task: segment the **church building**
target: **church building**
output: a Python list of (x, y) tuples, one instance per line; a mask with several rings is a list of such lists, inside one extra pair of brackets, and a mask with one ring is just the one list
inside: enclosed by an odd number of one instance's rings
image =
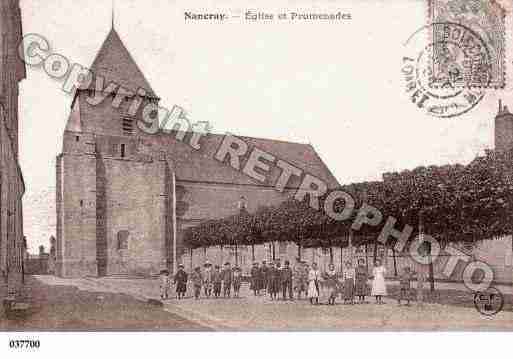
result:
[[(146, 275), (157, 274), (161, 268), (175, 269), (178, 263), (192, 264), (193, 256), (182, 244), (183, 230), (209, 219), (222, 218), (237, 213), (242, 205), (251, 213), (260, 207), (277, 204), (294, 194), (300, 186), (300, 178), (291, 178), (282, 192), (273, 187), (280, 175), (278, 168), (271, 168), (267, 179), (263, 182), (231, 167), (228, 159), (222, 163), (214, 158), (225, 136), (207, 133), (200, 138), (201, 149), (196, 149), (187, 142), (195, 133), (187, 130), (184, 138), (161, 130), (150, 134), (139, 127), (143, 105), (134, 113), (129, 109), (135, 98), (142, 103), (159, 103), (159, 99), (113, 27), (100, 49), (90, 69), (95, 77), (88, 88), (78, 89), (75, 93), (63, 137), (62, 153), (57, 156), (56, 173), (56, 206), (57, 214), (56, 273), (62, 277)], [(340, 185), (311, 145), (258, 138), (240, 137), (251, 148), (257, 148), (321, 180), (332, 190)], [(203, 250), (200, 258), (194, 259), (198, 264), (206, 259), (216, 263), (227, 260), (245, 262), (249, 260), (241, 248), (235, 255), (227, 248), (211, 248)], [(282, 244), (278, 251), (292, 259), (296, 249)], [(135, 94), (117, 102), (116, 94), (121, 87)], [(267, 259), (268, 246), (259, 246), (256, 251), (259, 261)], [(240, 158), (242, 163), (248, 160), (248, 155)], [(106, 99), (100, 102), (95, 100), (103, 95)]]

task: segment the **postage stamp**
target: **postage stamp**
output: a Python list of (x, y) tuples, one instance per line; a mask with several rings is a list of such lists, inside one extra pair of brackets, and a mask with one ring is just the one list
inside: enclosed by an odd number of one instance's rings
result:
[(406, 91), (410, 94), (412, 102), (432, 116), (446, 118), (458, 116), (468, 112), (480, 102), (492, 80), (491, 66), (492, 60), (488, 47), (482, 38), (475, 32), (466, 26), (460, 24), (448, 22), (442, 22), (423, 27), (413, 34), (405, 44), (405, 55), (403, 59), (402, 73), (406, 82)]
[[(476, 36), (481, 40), (475, 43), (469, 42), (472, 46), (485, 46), (488, 53), (489, 69), (485, 74), (491, 78), (485, 84), (478, 78), (474, 78), (469, 81), (458, 81), (453, 84), (457, 86), (476, 87), (484, 86), (495, 89), (504, 89), (506, 78), (505, 24), (506, 12), (496, 0), (429, 0), (429, 8), (428, 23), (449, 23), (462, 25), (476, 34), (467, 38), (471, 42)], [(432, 42), (441, 44), (432, 55), (433, 68), (434, 72), (440, 72), (445, 66), (447, 55), (452, 52), (449, 45), (445, 47), (445, 41), (447, 34), (444, 27), (433, 26), (431, 36)], [(479, 72), (483, 64), (478, 61), (467, 63), (476, 67), (475, 72)]]

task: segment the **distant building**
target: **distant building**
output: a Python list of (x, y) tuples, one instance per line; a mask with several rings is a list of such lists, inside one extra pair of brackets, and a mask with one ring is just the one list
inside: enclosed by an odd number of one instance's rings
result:
[(39, 253), (36, 255), (28, 255), (28, 257), (24, 264), (25, 274), (30, 275), (43, 275), (50, 274), (50, 270), (49, 266), (50, 260), (50, 254), (45, 251), (45, 248), (42, 244), (39, 248)]
[(508, 109), (507, 105), (503, 105), (500, 99), (498, 112), (495, 118), (495, 150), (500, 151), (508, 151), (513, 149), (513, 115)]
[[(70, 114), (63, 137), (62, 153), (57, 157), (57, 188), (56, 199), (57, 217), (56, 272), (65, 277), (156, 274), (163, 267), (175, 268), (177, 263), (184, 263), (189, 257), (182, 244), (182, 236), (184, 229), (208, 219), (221, 218), (237, 213), (241, 210), (255, 211), (258, 207), (280, 203), (297, 190), (300, 179), (293, 176), (282, 193), (278, 192), (271, 183), (262, 183), (214, 158), (225, 137), (221, 135), (208, 134), (201, 138), (201, 150), (196, 150), (186, 142), (195, 134), (188, 132), (183, 141), (179, 140), (176, 132), (149, 134), (141, 130), (136, 123), (141, 117), (141, 110), (132, 116), (128, 109), (134, 98), (124, 101), (116, 108), (113, 104), (114, 93), (105, 93), (110, 83), (117, 84), (134, 93), (143, 88), (145, 93), (138, 97), (144, 104), (160, 101), (114, 29), (112, 28), (91, 67), (96, 79), (104, 77), (103, 90), (96, 90), (97, 80), (87, 89), (78, 90), (72, 102)], [(255, 138), (242, 137), (251, 149), (256, 147), (324, 181), (329, 188), (339, 187), (338, 183), (311, 145)], [(231, 250), (217, 248), (209, 250), (212, 257), (225, 255), (226, 260)], [(107, 94), (107, 99), (93, 106), (89, 100), (96, 95)], [(278, 168), (273, 168), (268, 175), (274, 185), (281, 173)], [(262, 256), (269, 246), (257, 246), (256, 253)]]
[(18, 48), (22, 38), (22, 28), (21, 13), (18, 0), (1, 0), (0, 5), (0, 157), (0, 268), (2, 281), (7, 284), (7, 291), (4, 295), (10, 298), (16, 297), (22, 289), (23, 255), (24, 250), (22, 204), (22, 197), (25, 191), (24, 182), (18, 160), (18, 84), (26, 75), (24, 63), (18, 56)]

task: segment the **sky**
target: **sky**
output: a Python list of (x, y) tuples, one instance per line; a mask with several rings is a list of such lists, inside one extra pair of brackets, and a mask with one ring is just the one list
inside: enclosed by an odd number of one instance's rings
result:
[[(161, 100), (161, 105), (168, 108), (178, 105), (184, 108), (192, 121), (209, 121), (216, 133), (229, 131), (235, 134), (308, 143), (313, 145), (341, 184), (380, 179), (383, 172), (412, 169), (418, 166), (467, 163), (488, 148), (493, 148), (494, 119), (500, 98), (513, 109), (510, 73), (505, 90), (487, 90), (484, 99), (469, 113), (448, 119), (429, 116), (412, 104), (406, 92), (401, 70), (405, 41), (427, 21), (427, 5), (425, 0), (395, 0), (253, 1), (115, 0), (115, 28)], [(48, 246), (48, 238), (55, 233), (55, 158), (61, 151), (62, 137), (72, 97), (61, 90), (62, 83), (52, 79), (41, 69), (28, 67), (27, 80), (22, 81), (20, 96), (20, 158), (27, 189), (24, 199), (24, 229), (32, 253), (41, 244)], [(24, 34), (37, 33), (48, 39), (54, 52), (64, 55), (72, 62), (89, 67), (111, 27), (112, 1), (74, 0), (21, 0)], [(307, 12), (341, 11), (351, 13), (351, 21), (329, 22), (249, 22), (241, 18), (223, 22), (185, 22), (184, 11), (242, 14), (250, 10), (272, 13), (300, 9)]]

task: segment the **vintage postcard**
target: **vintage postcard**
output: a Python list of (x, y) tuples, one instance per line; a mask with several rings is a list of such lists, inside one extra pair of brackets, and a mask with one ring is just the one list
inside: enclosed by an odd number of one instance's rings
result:
[(16, 332), (202, 332), (277, 331), (282, 332), (513, 331), (513, 0), (283, 0), (273, 1), (97, 0), (0, 0), (0, 298), (0, 331), (7, 333), (9, 350), (36, 350), (44, 344), (36, 337), (8, 334)]

